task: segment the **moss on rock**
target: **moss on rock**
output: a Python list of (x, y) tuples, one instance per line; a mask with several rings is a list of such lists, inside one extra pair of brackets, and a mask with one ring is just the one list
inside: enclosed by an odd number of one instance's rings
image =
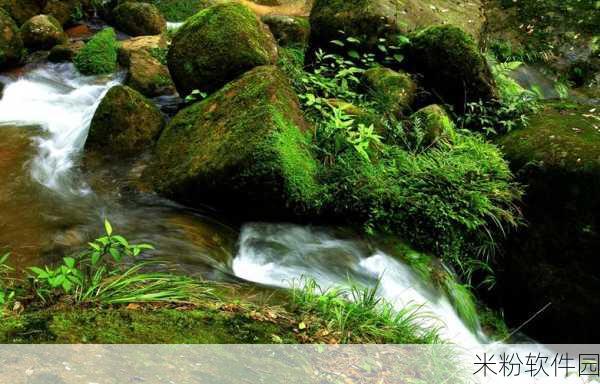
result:
[[(381, 37), (393, 43), (397, 34), (405, 34), (416, 29), (432, 25), (445, 23), (458, 26), (468, 31), (474, 37), (479, 36), (483, 20), (481, 12), (481, 2), (477, 0), (467, 3), (458, 3), (453, 0), (316, 0), (310, 15), (311, 32), (310, 45), (310, 52), (314, 52), (320, 48), (328, 50), (332, 47), (330, 42), (350, 36), (364, 40), (363, 49), (378, 53), (377, 46)], [(342, 36), (339, 31), (345, 32)]]
[(402, 72), (397, 72), (388, 68), (380, 67), (375, 67), (366, 71), (363, 76), (367, 87), (373, 98), (382, 106), (384, 110), (396, 115), (400, 115), (410, 109), (414, 101), (417, 90), (417, 86), (415, 82), (409, 74)]
[(452, 143), (456, 137), (455, 126), (447, 112), (440, 105), (430, 105), (419, 110), (410, 117), (414, 125), (418, 125), (418, 129), (422, 131), (424, 143), (428, 147), (436, 144), (445, 143)]
[(54, 62), (71, 62), (80, 50), (81, 51), (85, 46), (85, 43), (81, 41), (75, 41), (67, 43), (54, 46), (50, 51), (48, 58), (49, 61)]
[(262, 66), (254, 69), (205, 100), (179, 112), (164, 131), (157, 145), (156, 162), (150, 168), (148, 175), (156, 189), (160, 192), (195, 205), (212, 203), (226, 209), (242, 209), (241, 213), (252, 212), (263, 216), (276, 215), (288, 215), (292, 212), (302, 211), (312, 206), (320, 188), (315, 179), (317, 165), (308, 148), (308, 143), (303, 132), (305, 125), (299, 107), (299, 103), (284, 74), (275, 66)]
[[(519, 325), (525, 316), (530, 316), (531, 308), (541, 308), (551, 301), (551, 306), (537, 319), (534, 327), (525, 327), (524, 332), (544, 342), (586, 342), (600, 339), (600, 333), (596, 327), (597, 315), (589, 309), (600, 307), (600, 299), (596, 293), (600, 290), (600, 279), (596, 271), (600, 266), (597, 251), (600, 247), (600, 156), (600, 113), (590, 106), (558, 102), (547, 103), (540, 112), (530, 118), (528, 127), (512, 131), (500, 138), (498, 142), (521, 182), (527, 185), (523, 206), (524, 215), (529, 225), (511, 237), (499, 268), (503, 272), (498, 281), (509, 326)], [(566, 329), (557, 329), (556, 324), (569, 317), (571, 326), (579, 330), (574, 333)], [(516, 294), (520, 300), (513, 300)]]
[(166, 22), (157, 7), (151, 4), (131, 2), (125, 2), (118, 5), (112, 12), (112, 17), (117, 28), (132, 36), (152, 35), (156, 35), (160, 34), (166, 30)]
[(134, 52), (129, 56), (128, 65), (128, 74), (126, 80), (126, 84), (144, 95), (148, 97), (154, 97), (162, 95), (175, 93), (175, 88), (170, 76), (168, 69), (156, 58), (149, 52), (143, 51), (138, 52)]
[(164, 119), (159, 110), (148, 100), (136, 91), (126, 86), (116, 86), (111, 88), (102, 100), (93, 117), (86, 143), (86, 149), (96, 150), (103, 153), (127, 156), (138, 154), (151, 145), (158, 136), (164, 126)]
[(39, 15), (33, 17), (24, 23), (21, 28), (21, 35), (25, 46), (31, 50), (48, 50), (56, 45), (66, 43), (67, 39), (60, 22), (52, 16), (46, 15)]
[(96, 75), (113, 73), (117, 68), (118, 45), (115, 32), (112, 28), (105, 28), (92, 37), (92, 39), (77, 54), (74, 59), (75, 65), (80, 72), (85, 75)]
[(492, 73), (484, 57), (479, 51), (476, 43), (471, 37), (459, 28), (452, 26), (433, 26), (417, 32), (411, 36), (411, 44), (407, 60), (411, 69), (423, 75), (423, 85), (430, 90), (445, 103), (452, 105), (456, 111), (464, 111), (466, 104), (470, 102), (487, 101), (498, 98)]
[(47, 0), (42, 12), (43, 14), (50, 15), (57, 19), (61, 25), (63, 25), (77, 21), (83, 17), (83, 12), (82, 5), (80, 0)]
[(0, 69), (6, 68), (20, 64), (23, 58), (24, 52), (24, 47), (19, 30), (13, 19), (5, 12), (0, 9)]
[(200, 12), (191, 18), (177, 31), (168, 54), (168, 66), (179, 93), (184, 96), (189, 94), (196, 89), (208, 92), (213, 92), (250, 69), (261, 65), (274, 64), (277, 59), (277, 48), (274, 38), (268, 29), (249, 9), (242, 5), (233, 3), (213, 6)]

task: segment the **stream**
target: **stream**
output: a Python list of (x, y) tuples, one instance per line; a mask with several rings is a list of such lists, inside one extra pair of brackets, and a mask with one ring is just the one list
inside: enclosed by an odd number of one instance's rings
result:
[(288, 287), (303, 277), (313, 277), (323, 288), (348, 284), (349, 280), (373, 287), (380, 281), (378, 294), (397, 308), (415, 306), (423, 316), (423, 325), (440, 327), (441, 337), (466, 348), (488, 342), (480, 328), (472, 331), (463, 323), (446, 296), (428, 286), (405, 264), (364, 241), (350, 231), (336, 228), (319, 228), (281, 223), (229, 223), (209, 208), (204, 211), (193, 210), (150, 194), (134, 193), (131, 184), (143, 169), (145, 157), (126, 165), (100, 163), (83, 157), (82, 152), (90, 122), (101, 99), (110, 87), (122, 81), (122, 74), (106, 77), (83, 77), (69, 64), (40, 64), (17, 75), (0, 77), (6, 85), (0, 104), (0, 213), (0, 251), (11, 250), (13, 264), (18, 268), (54, 262), (65, 251), (82, 246), (99, 234), (103, 217), (109, 218), (116, 230), (132, 240), (152, 243), (157, 248), (148, 257), (168, 261), (168, 269), (213, 280), (248, 282), (250, 287)]

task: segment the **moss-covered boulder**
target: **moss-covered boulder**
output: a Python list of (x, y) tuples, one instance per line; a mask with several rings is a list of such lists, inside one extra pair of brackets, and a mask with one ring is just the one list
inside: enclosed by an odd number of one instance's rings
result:
[(166, 29), (166, 21), (156, 6), (146, 3), (124, 2), (117, 6), (112, 12), (112, 17), (115, 24), (118, 29), (132, 36), (153, 35), (157, 35), (163, 33)]
[(474, 37), (479, 35), (484, 20), (481, 10), (482, 6), (479, 0), (459, 3), (453, 0), (316, 0), (310, 15), (311, 32), (310, 45), (310, 53), (320, 48), (327, 49), (336, 48), (329, 43), (334, 40), (342, 40), (346, 37), (354, 37), (363, 40), (363, 49), (378, 52), (377, 45), (381, 44), (380, 39), (385, 39), (393, 44), (397, 34), (405, 34), (416, 29), (436, 24), (447, 24), (456, 25), (470, 32)]
[[(517, 326), (534, 312), (551, 303), (536, 319), (534, 324), (523, 329), (525, 333), (543, 342), (579, 343), (600, 340), (600, 330), (595, 326), (600, 305), (600, 283), (598, 251), (600, 247), (600, 138), (599, 111), (589, 106), (559, 103), (551, 103), (531, 118), (528, 128), (514, 130), (497, 140), (521, 183), (527, 186), (523, 204), (523, 212), (528, 224), (510, 238), (504, 257), (499, 262), (498, 270), (502, 271), (498, 279), (504, 309), (510, 326)], [(569, 328), (555, 327), (568, 318)]]
[(279, 45), (284, 46), (296, 45), (303, 46), (307, 46), (310, 34), (310, 25), (308, 19), (304, 17), (298, 17), (283, 15), (269, 14), (262, 17), (261, 19), (269, 28), (273, 34)]
[(121, 156), (130, 156), (140, 153), (154, 143), (164, 126), (164, 118), (155, 105), (136, 91), (126, 86), (115, 86), (109, 90), (102, 100), (94, 115), (90, 128), (88, 137), (85, 145), (86, 149), (95, 150), (108, 154), (115, 154)]
[(92, 37), (92, 39), (75, 55), (74, 62), (76, 67), (83, 75), (95, 75), (112, 73), (117, 69), (118, 47), (115, 31), (111, 28), (106, 28)]
[(53, 17), (48, 15), (38, 15), (30, 19), (23, 24), (21, 28), (21, 35), (25, 46), (31, 50), (48, 50), (56, 45), (66, 43), (67, 39), (60, 22)]
[(467, 102), (488, 101), (498, 97), (492, 73), (484, 57), (479, 51), (478, 46), (472, 38), (459, 28), (452, 26), (432, 26), (411, 35), (411, 42), (407, 62), (411, 69), (423, 75), (423, 86), (428, 89), (443, 102), (452, 105), (456, 111), (463, 111)]
[(2, 10), (0, 10), (0, 70), (6, 68), (17, 65), (22, 61), (24, 53), (24, 47), (19, 30), (13, 19), (8, 14)]
[(54, 46), (50, 51), (48, 56), (48, 60), (52, 62), (69, 62), (73, 61), (74, 57), (85, 47), (85, 43), (82, 41), (74, 41)]
[(417, 84), (408, 73), (401, 72), (397, 72), (388, 68), (380, 67), (376, 67), (368, 70), (364, 73), (364, 81), (372, 97), (384, 107), (388, 111), (396, 115), (400, 115), (409, 110), (414, 101), (417, 90)]
[(438, 105), (430, 105), (419, 110), (410, 117), (414, 130), (418, 130), (420, 132), (415, 132), (417, 135), (422, 136), (423, 144), (428, 147), (441, 143), (451, 143), (454, 141), (456, 133), (454, 123), (444, 108)]
[(134, 52), (130, 55), (127, 62), (128, 74), (126, 80), (126, 84), (140, 92), (147, 97), (154, 97), (162, 95), (171, 94), (176, 92), (175, 88), (170, 76), (168, 69), (156, 56), (149, 52), (143, 51), (138, 52)]
[(0, 0), (0, 8), (3, 8), (16, 22), (19, 26), (34, 16), (42, 13), (46, 0)]
[(320, 188), (316, 180), (317, 164), (311, 155), (304, 130), (305, 126), (297, 98), (284, 74), (275, 66), (259, 66), (206, 99), (179, 112), (169, 124), (161, 136), (157, 145), (156, 160), (147, 173), (152, 185), (161, 193), (193, 205), (212, 204), (243, 215), (251, 213), (263, 217), (276, 216), (280, 217), (302, 212), (315, 205)]
[(276, 63), (277, 57), (277, 46), (271, 33), (265, 25), (246, 7), (240, 4), (231, 3), (213, 6), (200, 12), (188, 20), (178, 31), (174, 37), (168, 56), (168, 66), (179, 93), (184, 96), (189, 94), (196, 89), (207, 92), (213, 92), (245, 72), (257, 66)]

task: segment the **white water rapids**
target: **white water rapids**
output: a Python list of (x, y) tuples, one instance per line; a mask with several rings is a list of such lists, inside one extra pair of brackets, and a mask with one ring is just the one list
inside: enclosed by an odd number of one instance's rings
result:
[[(467, 349), (488, 342), (480, 330), (472, 331), (464, 324), (445, 295), (426, 286), (408, 266), (381, 251), (368, 249), (358, 241), (341, 239), (325, 231), (294, 225), (272, 224), (246, 224), (240, 233), (238, 252), (232, 262), (232, 274), (249, 281), (279, 287), (288, 287), (303, 276), (314, 278), (323, 288), (348, 284), (349, 279), (366, 286), (374, 286), (380, 278), (379, 295), (399, 309), (410, 305), (420, 307), (424, 325), (440, 327), (440, 333), (443, 338)], [(37, 138), (38, 152), (30, 165), (31, 177), (52, 191), (68, 197), (69, 192), (81, 192), (82, 187), (73, 181), (76, 161), (83, 148), (92, 117), (101, 99), (108, 89), (121, 81), (121, 77), (83, 77), (69, 64), (48, 64), (33, 70), (15, 80), (0, 79), (7, 83), (0, 104), (0, 131), (2, 125), (39, 126), (44, 132)], [(569, 381), (560, 378), (561, 383)]]
[(105, 77), (83, 77), (77, 72), (72, 64), (53, 64), (44, 66), (27, 73), (16, 81), (8, 82), (4, 90), (4, 95), (0, 103), (0, 124), (25, 125), (40, 126), (45, 133), (36, 140), (40, 150), (31, 165), (32, 177), (43, 185), (62, 194), (72, 192), (81, 192), (81, 186), (74, 185), (69, 173), (73, 167), (75, 158), (81, 151), (85, 142), (89, 126), (94, 113), (100, 101), (109, 88), (117, 84), (120, 80), (119, 76)]

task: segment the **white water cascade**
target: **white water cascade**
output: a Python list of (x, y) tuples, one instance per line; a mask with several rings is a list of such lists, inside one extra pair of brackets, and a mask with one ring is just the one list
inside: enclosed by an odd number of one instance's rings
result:
[(39, 149), (37, 154), (31, 165), (32, 177), (43, 185), (62, 194), (82, 191), (83, 187), (74, 185), (69, 173), (74, 164), (75, 157), (84, 146), (90, 123), (97, 106), (108, 89), (120, 82), (122, 76), (84, 77), (79, 74), (72, 64), (48, 64), (27, 73), (15, 81), (9, 81), (5, 88), (3, 97), (0, 101), (0, 125), (39, 126), (45, 133), (36, 139)]

